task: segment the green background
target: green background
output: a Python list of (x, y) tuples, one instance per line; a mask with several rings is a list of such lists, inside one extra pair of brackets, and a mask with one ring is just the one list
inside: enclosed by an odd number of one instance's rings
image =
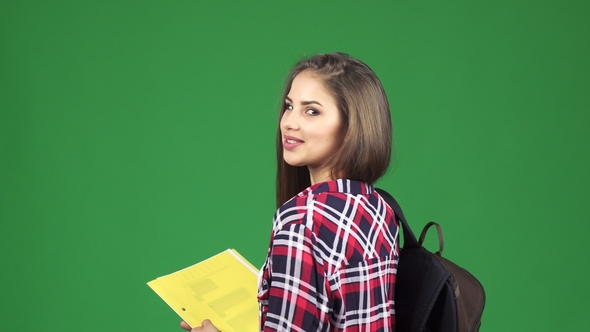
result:
[(383, 81), (390, 101), (396, 133), (396, 162), (378, 185), (391, 191), (400, 201), (416, 233), (430, 219), (441, 223), (446, 236), (445, 255), (478, 276), (488, 293), (481, 331), (581, 331), (590, 326), (588, 226), (590, 109), (590, 1), (372, 1), (287, 1), (283, 2), (174, 0), (162, 1), (0, 1), (0, 307), (2, 331), (178, 331), (179, 318), (145, 284), (148, 280), (187, 266), (232, 246), (258, 266), (263, 263), (274, 209), (274, 138), (281, 87), (287, 71), (301, 56), (334, 51), (345, 51), (369, 64)]

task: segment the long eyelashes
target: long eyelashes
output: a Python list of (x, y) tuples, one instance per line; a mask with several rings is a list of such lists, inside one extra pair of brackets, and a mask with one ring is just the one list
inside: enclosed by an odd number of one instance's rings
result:
[[(306, 114), (314, 116), (318, 115), (321, 113), (317, 110), (312, 108), (308, 108), (305, 110), (305, 114)], [(289, 110), (293, 110), (294, 108), (292, 104), (286, 102), (285, 104), (284, 102), (283, 110), (285, 111)]]

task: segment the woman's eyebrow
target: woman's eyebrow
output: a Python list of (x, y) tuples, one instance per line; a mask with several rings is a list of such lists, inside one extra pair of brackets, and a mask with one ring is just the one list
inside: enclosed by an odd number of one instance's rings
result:
[(320, 103), (316, 101), (312, 100), (310, 101), (302, 101), (301, 104), (305, 106), (308, 105), (312, 104), (316, 104), (323, 107), (324, 106)]
[[(306, 105), (316, 104), (323, 107), (324, 106), (320, 103), (314, 100), (309, 100), (311, 101), (303, 101), (302, 100), (301, 105), (308, 106)], [(286, 100), (291, 103), (292, 103), (292, 99), (290, 97), (286, 96)]]

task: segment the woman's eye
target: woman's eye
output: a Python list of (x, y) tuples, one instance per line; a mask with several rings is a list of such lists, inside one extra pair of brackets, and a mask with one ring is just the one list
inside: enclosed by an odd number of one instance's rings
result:
[(290, 104), (285, 103), (284, 108), (286, 110), (292, 110), (293, 108), (294, 107)]
[(313, 109), (307, 109), (306, 112), (306, 114), (313, 115), (319, 115), (319, 112), (317, 110)]

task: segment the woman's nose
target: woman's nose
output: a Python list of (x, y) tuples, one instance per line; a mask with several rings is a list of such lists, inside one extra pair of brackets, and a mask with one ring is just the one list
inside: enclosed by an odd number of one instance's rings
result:
[(298, 130), (299, 128), (297, 116), (296, 112), (293, 110), (286, 110), (283, 114), (281, 120), (281, 126), (282, 130)]

